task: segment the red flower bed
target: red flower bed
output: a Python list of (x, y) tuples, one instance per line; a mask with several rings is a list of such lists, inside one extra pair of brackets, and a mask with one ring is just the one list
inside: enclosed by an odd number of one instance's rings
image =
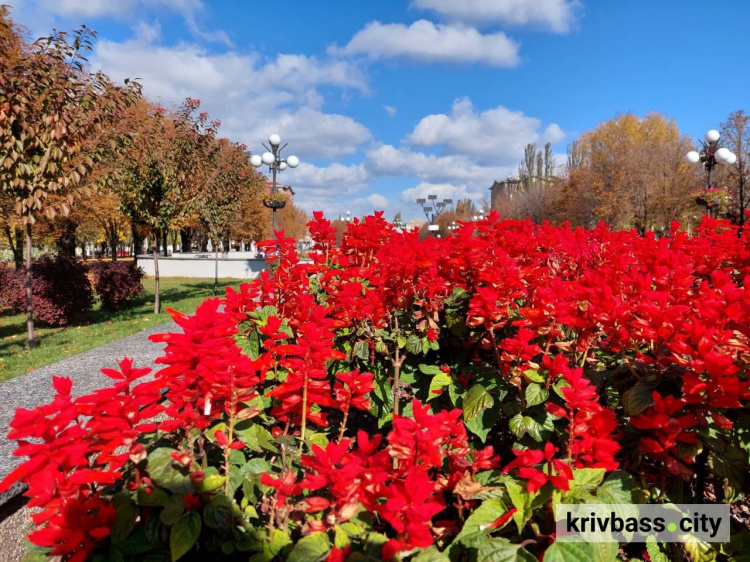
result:
[[(151, 336), (167, 346), (153, 379), (137, 382), (150, 372), (123, 360), (119, 370), (104, 369), (115, 385), (75, 399), (68, 379), (56, 378), (54, 403), (16, 414), (9, 437), (20, 441), (16, 454), (29, 458), (0, 484), (0, 490), (19, 480), (28, 483), (29, 506), (40, 507), (31, 541), (41, 552), (71, 560), (89, 560), (100, 554), (114, 560), (176, 559), (309, 560), (616, 560), (618, 546), (555, 542), (553, 508), (556, 503), (588, 503), (740, 501), (744, 495), (749, 449), (750, 235), (739, 238), (731, 225), (707, 218), (695, 237), (676, 230), (661, 239), (598, 227), (592, 231), (501, 220), (494, 215), (479, 223), (463, 224), (450, 238), (419, 240), (417, 233), (400, 233), (378, 215), (350, 223), (339, 247), (331, 223), (318, 214), (309, 226), (316, 243), (310, 263), (300, 263), (293, 240), (282, 237), (261, 244), (276, 264), (275, 271), (202, 304), (193, 316), (172, 313), (184, 332)], [(736, 541), (724, 546), (696, 544), (687, 549), (702, 556), (740, 552), (748, 530), (735, 528)], [(628, 556), (642, 556), (638, 545), (627, 545)], [(659, 546), (649, 545), (649, 557), (659, 557)]]

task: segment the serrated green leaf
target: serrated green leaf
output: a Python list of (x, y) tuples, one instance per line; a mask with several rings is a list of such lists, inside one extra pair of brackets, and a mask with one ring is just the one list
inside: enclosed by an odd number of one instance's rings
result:
[(513, 519), (517, 526), (519, 534), (522, 534), (525, 526), (532, 516), (532, 512), (533, 494), (527, 492), (526, 487), (513, 479), (508, 477), (502, 481), (507, 491), (513, 505), (518, 510), (513, 514)]
[(410, 559), (410, 562), (450, 562), (450, 558), (444, 553), (439, 551), (437, 547), (433, 546), (421, 551), (414, 557)]

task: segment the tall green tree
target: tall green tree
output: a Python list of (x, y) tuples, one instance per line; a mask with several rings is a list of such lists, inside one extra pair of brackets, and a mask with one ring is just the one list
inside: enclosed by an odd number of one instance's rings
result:
[(116, 86), (102, 72), (90, 73), (84, 53), (90, 50), (94, 33), (85, 27), (70, 34), (61, 32), (26, 46), (6, 7), (0, 7), (0, 142), (0, 186), (13, 200), (13, 208), (25, 231), (27, 323), (29, 348), (36, 346), (32, 292), (32, 226), (42, 214), (51, 218), (60, 213), (66, 215), (78, 197), (88, 192), (83, 178), (124, 139), (116, 126), (128, 107), (139, 95), (139, 85), (125, 81), (125, 86)]

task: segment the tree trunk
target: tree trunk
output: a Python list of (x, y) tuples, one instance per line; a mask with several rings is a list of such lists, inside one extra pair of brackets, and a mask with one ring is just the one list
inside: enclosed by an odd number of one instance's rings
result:
[(214, 248), (215, 258), (215, 271), (214, 292), (214, 296), (217, 296), (218, 292), (218, 243), (216, 243)]
[(23, 233), (22, 229), (15, 227), (11, 230), (10, 225), (5, 225), (4, 230), (8, 244), (13, 256), (15, 269), (20, 270), (23, 266), (24, 262)]
[(131, 223), (131, 236), (133, 240), (133, 251), (134, 261), (137, 265), (137, 258), (138, 254), (142, 251), (143, 240), (138, 230), (137, 226), (133, 223)]
[(188, 229), (183, 227), (179, 231), (180, 239), (181, 253), (185, 253), (190, 251), (189, 246), (189, 236)]
[(33, 348), (37, 347), (37, 342), (35, 338), (34, 321), (34, 311), (32, 293), (32, 248), (31, 223), (27, 221), (26, 226), (26, 284), (27, 316), (27, 322), (28, 344), (29, 348)]
[(71, 258), (75, 258), (76, 238), (76, 230), (78, 225), (73, 221), (66, 218), (62, 224), (62, 231), (56, 240), (56, 244), (59, 254), (66, 257)]
[(168, 233), (167, 229), (163, 229), (161, 232), (161, 237), (163, 249), (163, 256), (167, 257), (168, 255), (167, 245), (168, 241), (167, 239), (168, 235)]
[(154, 229), (153, 235), (154, 243), (152, 251), (154, 262), (154, 277), (155, 281), (154, 298), (154, 313), (159, 315), (160, 311), (159, 277), (158, 259), (159, 249), (159, 230)]

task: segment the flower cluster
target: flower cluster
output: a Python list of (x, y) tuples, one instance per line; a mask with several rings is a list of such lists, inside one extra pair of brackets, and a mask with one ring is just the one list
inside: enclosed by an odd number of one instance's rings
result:
[(171, 312), (181, 331), (151, 337), (167, 346), (154, 375), (124, 359), (118, 370), (104, 370), (115, 385), (74, 399), (69, 379), (57, 378), (53, 403), (17, 412), (10, 435), (25, 461), (0, 483), (0, 492), (19, 480), (26, 482), (38, 529), (29, 539), (43, 551), (66, 560), (189, 555), (309, 560), (404, 559), (415, 554), (473, 560), (491, 545), (495, 557), (565, 557), (565, 543), (554, 543), (553, 501), (604, 503), (612, 498), (701, 503), (714, 494), (732, 502), (742, 498), (749, 449), (746, 411), (750, 396), (750, 235), (709, 216), (691, 237), (673, 223), (668, 236), (609, 230), (604, 224), (588, 230), (503, 220), (494, 214), (479, 222), (462, 224), (448, 238), (419, 240), (418, 232), (397, 230), (379, 214), (350, 222), (338, 245), (336, 229), (319, 213), (308, 226), (315, 245), (307, 262), (299, 259), (294, 241), (281, 233), (260, 244), (272, 265), (255, 280), (201, 304), (193, 315)]

